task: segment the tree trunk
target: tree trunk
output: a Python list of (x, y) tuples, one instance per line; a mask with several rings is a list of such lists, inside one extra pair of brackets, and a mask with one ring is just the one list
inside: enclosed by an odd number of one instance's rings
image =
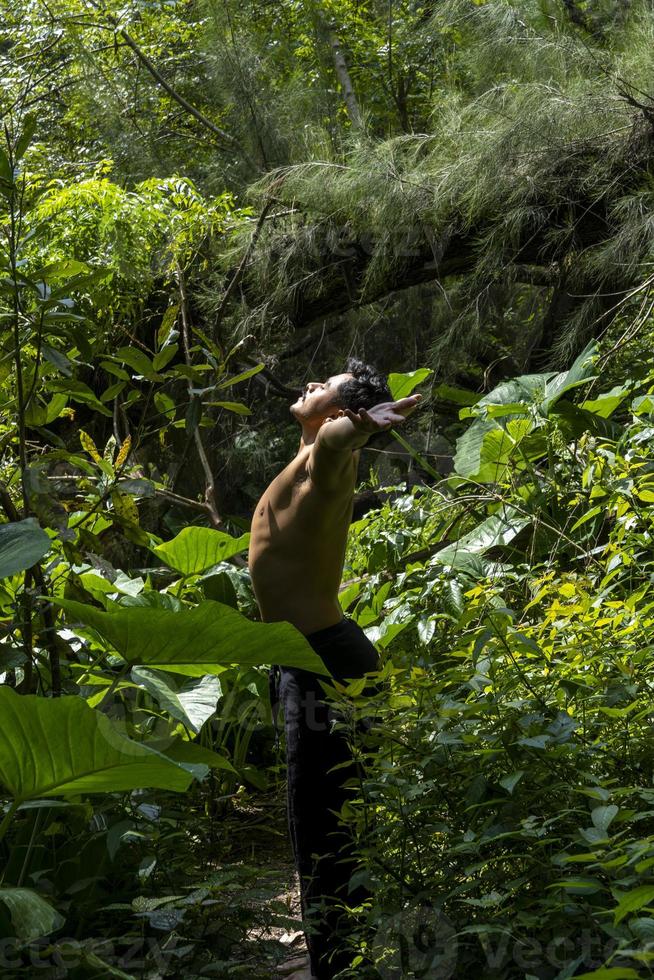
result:
[(339, 38), (332, 32), (329, 37), (329, 42), (331, 46), (336, 74), (341, 88), (349, 119), (354, 129), (361, 130), (363, 126), (363, 121), (344, 56), (341, 50)]

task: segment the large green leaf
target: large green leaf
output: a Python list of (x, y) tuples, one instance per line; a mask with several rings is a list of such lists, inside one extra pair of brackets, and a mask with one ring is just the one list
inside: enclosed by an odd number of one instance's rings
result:
[(615, 386), (610, 390), (600, 394), (594, 399), (586, 400), (581, 404), (581, 408), (603, 418), (608, 418), (631, 393), (632, 389), (625, 386)]
[(651, 906), (654, 902), (654, 885), (645, 884), (632, 889), (625, 893), (620, 893), (614, 892), (614, 897), (619, 898), (618, 904), (614, 910), (614, 924), (617, 924), (630, 913), (635, 912), (646, 906)]
[(149, 666), (197, 677), (206, 674), (220, 674), (226, 666), (234, 664), (252, 666), (277, 663), (325, 674), (326, 670), (322, 661), (299, 632), (288, 622), (264, 623), (252, 622), (231, 607), (209, 600), (187, 609), (156, 608), (140, 605), (114, 606), (107, 613), (95, 607), (71, 600), (55, 600), (70, 614), (67, 619), (79, 621), (93, 628), (133, 666)]
[(589, 411), (582, 405), (575, 404), (566, 398), (560, 398), (549, 413), (549, 417), (556, 422), (567, 442), (572, 441), (587, 432), (596, 437), (618, 440), (622, 432), (621, 425), (598, 413)]
[(510, 543), (531, 520), (529, 516), (520, 515), (515, 509), (509, 506), (503, 506), (497, 514), (492, 515), (471, 531), (464, 535), (455, 543), (443, 549), (436, 554), (435, 560), (450, 565), (456, 566), (462, 555), (482, 554), (490, 548), (504, 546)]
[(509, 453), (512, 447), (512, 441), (505, 437), (504, 431), (499, 424), (491, 420), (484, 420), (478, 419), (457, 439), (456, 450), (453, 462), (455, 472), (464, 477), (478, 480), (482, 479), (481, 473), (485, 464), (492, 463), (494, 467), (490, 479), (496, 479), (498, 474), (502, 472), (505, 466), (506, 458), (501, 464), (503, 445), (496, 445), (497, 440), (502, 440), (506, 442), (506, 452)]
[(419, 368), (411, 372), (405, 373), (391, 373), (388, 377), (388, 382), (392, 397), (395, 401), (410, 395), (412, 391), (432, 373), (432, 370), (428, 368)]
[(161, 672), (142, 667), (131, 670), (132, 678), (136, 684), (148, 691), (165, 711), (192, 731), (198, 734), (206, 720), (213, 715), (216, 709), (217, 702), (221, 695), (221, 685), (217, 676), (205, 675), (199, 678), (189, 678), (177, 683), (170, 677)]
[(564, 393), (594, 378), (593, 371), (597, 353), (597, 345), (593, 340), (582, 352), (573, 363), (569, 370), (559, 374), (547, 382), (543, 400), (540, 407), (543, 414), (547, 415), (550, 409)]
[(8, 577), (33, 566), (37, 562), (46, 554), (51, 545), (51, 540), (33, 517), (21, 521), (0, 526), (0, 578)]
[(503, 382), (487, 394), (477, 400), (472, 408), (462, 409), (460, 413), (461, 418), (478, 416), (484, 418), (486, 414), (485, 409), (497, 406), (514, 406), (514, 414), (524, 414), (525, 406), (531, 404), (536, 404), (544, 397), (548, 380), (553, 376), (550, 374), (535, 374), (531, 375), (525, 375)]
[(31, 695), (21, 696), (8, 687), (0, 687), (0, 716), (3, 730), (0, 742), (0, 782), (18, 803), (31, 799), (82, 793), (124, 791), (137, 788), (156, 787), (177, 791), (186, 791), (194, 775), (203, 777), (207, 768), (181, 765), (144, 746), (123, 736), (104, 715), (91, 709), (83, 699), (75, 696), (52, 699)]
[(475, 403), (473, 407), (461, 409), (460, 418), (476, 417), (475, 421), (457, 441), (454, 468), (459, 475), (478, 482), (500, 482), (511, 464), (523, 465), (521, 459), (524, 439), (534, 431), (534, 421), (529, 415), (528, 406), (538, 404), (544, 396), (551, 374), (535, 374), (520, 376), (502, 383)]
[(478, 420), (457, 440), (454, 467), (457, 474), (478, 482), (500, 482), (510, 466), (523, 467), (525, 458), (535, 459), (546, 452), (546, 442), (541, 433), (533, 431), (532, 419), (527, 418), (516, 418), (501, 425), (493, 420)]
[(210, 528), (191, 526), (183, 529), (172, 540), (152, 548), (153, 552), (172, 568), (184, 575), (198, 574), (242, 551), (246, 550), (249, 544), (249, 532), (237, 538)]
[(16, 937), (23, 941), (32, 941), (47, 935), (61, 927), (64, 923), (64, 919), (48, 902), (35, 892), (26, 888), (2, 887), (0, 891), (0, 900), (8, 908)]
[[(461, 418), (477, 416), (476, 420), (457, 441), (454, 469), (460, 475), (478, 482), (500, 482), (510, 466), (524, 467), (526, 460), (534, 460), (545, 454), (547, 447), (544, 435), (538, 431), (529, 410), (530, 406), (537, 410), (541, 416), (547, 416), (564, 393), (590, 380), (597, 347), (591, 343), (578, 357), (569, 370), (556, 375), (548, 374), (525, 375), (502, 383), (482, 398), (471, 408), (462, 409)], [(575, 407), (577, 414), (582, 411)]]

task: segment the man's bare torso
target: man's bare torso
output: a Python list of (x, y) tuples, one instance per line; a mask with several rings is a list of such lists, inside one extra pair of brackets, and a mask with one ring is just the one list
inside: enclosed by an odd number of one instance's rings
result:
[(342, 611), (338, 602), (338, 591), (341, 580), (348, 530), (351, 519), (354, 487), (359, 453), (354, 451), (337, 490), (326, 491), (316, 486), (307, 470), (311, 447), (301, 448), (297, 456), (269, 485), (257, 505), (252, 522), (249, 561), (253, 587), (264, 621), (289, 621), (305, 634), (336, 624), (342, 619)]

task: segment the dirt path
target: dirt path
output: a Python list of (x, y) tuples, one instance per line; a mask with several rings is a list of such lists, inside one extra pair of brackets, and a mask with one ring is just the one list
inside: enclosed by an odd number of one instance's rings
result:
[[(245, 977), (249, 980), (275, 980), (294, 971), (306, 959), (306, 946), (301, 924), (300, 892), (287, 828), (285, 794), (278, 785), (277, 790), (258, 797), (254, 796), (235, 808), (224, 831), (231, 842), (227, 853), (222, 855), (224, 867), (248, 868), (248, 897), (241, 892), (241, 902), (247, 906), (248, 921), (242, 942), (233, 950), (227, 977)], [(259, 872), (252, 881), (252, 868)]]

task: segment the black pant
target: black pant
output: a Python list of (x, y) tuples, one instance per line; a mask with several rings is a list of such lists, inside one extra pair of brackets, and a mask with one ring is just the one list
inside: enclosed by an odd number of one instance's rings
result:
[[(354, 868), (352, 837), (339, 826), (338, 813), (350, 794), (341, 784), (359, 773), (343, 731), (332, 731), (331, 720), (339, 715), (327, 705), (318, 675), (305, 670), (280, 666), (271, 669), (271, 699), (274, 719), (279, 705), (283, 707), (286, 738), (289, 829), (300, 882), (302, 910), (312, 971), (319, 980), (328, 980), (349, 964), (350, 956), (344, 951), (339, 952), (339, 934), (344, 935), (343, 913), (336, 907), (339, 899), (351, 906), (359, 904), (370, 894), (362, 885), (348, 893), (349, 878)], [(336, 680), (342, 681), (358, 677), (379, 667), (378, 653), (361, 628), (346, 617), (339, 624), (310, 634), (306, 638)]]

